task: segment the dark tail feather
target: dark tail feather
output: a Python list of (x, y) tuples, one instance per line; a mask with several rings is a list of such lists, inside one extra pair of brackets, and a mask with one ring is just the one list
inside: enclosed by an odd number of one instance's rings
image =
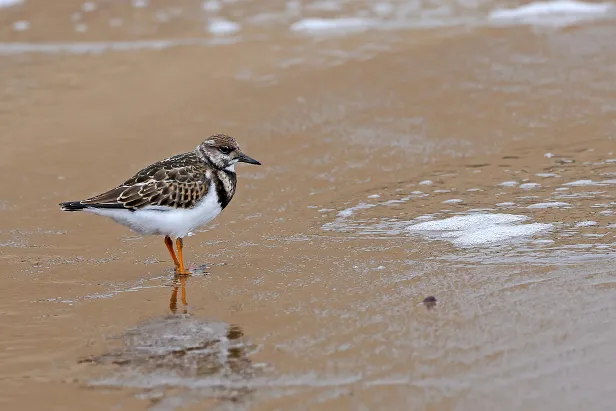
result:
[(84, 206), (80, 201), (72, 201), (70, 202), (64, 202), (59, 204), (61, 207), (62, 211), (78, 211), (82, 210), (86, 208), (85, 204)]

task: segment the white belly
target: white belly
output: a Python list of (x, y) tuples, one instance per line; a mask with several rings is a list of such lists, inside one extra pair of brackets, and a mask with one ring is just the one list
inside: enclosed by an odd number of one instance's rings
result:
[(214, 184), (212, 183), (206, 196), (194, 207), (190, 209), (178, 209), (160, 206), (148, 207), (134, 211), (119, 209), (108, 209), (86, 208), (84, 211), (108, 217), (142, 235), (165, 235), (173, 238), (184, 237), (190, 232), (212, 221), (222, 210), (218, 201)]

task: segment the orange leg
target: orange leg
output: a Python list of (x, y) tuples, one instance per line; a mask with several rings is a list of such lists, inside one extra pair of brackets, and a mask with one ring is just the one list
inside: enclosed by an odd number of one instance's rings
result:
[(176, 244), (178, 251), (179, 266), (176, 270), (177, 274), (184, 275), (189, 275), (190, 273), (189, 271), (185, 269), (183, 257), (183, 239), (181, 238), (177, 238), (176, 240)]
[(175, 254), (173, 247), (173, 243), (170, 237), (166, 236), (164, 241), (173, 260), (176, 268), (177, 270), (180, 266), (180, 264)]

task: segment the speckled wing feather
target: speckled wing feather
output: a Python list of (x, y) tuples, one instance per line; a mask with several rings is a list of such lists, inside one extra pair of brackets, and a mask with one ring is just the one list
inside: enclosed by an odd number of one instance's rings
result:
[(84, 207), (119, 208), (134, 210), (149, 206), (162, 206), (185, 209), (192, 208), (207, 194), (211, 181), (206, 174), (207, 166), (193, 153), (178, 155), (154, 164), (145, 168), (121, 185), (109, 191), (80, 202)]

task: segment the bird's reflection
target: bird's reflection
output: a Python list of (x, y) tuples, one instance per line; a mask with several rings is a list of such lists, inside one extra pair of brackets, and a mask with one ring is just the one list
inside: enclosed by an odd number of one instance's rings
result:
[(176, 274), (173, 281), (173, 288), (169, 304), (169, 308), (172, 313), (176, 314), (178, 310), (177, 298), (178, 296), (178, 291), (181, 287), (181, 293), (182, 313), (186, 315), (188, 311), (187, 307), (186, 288), (186, 284), (188, 275), (180, 274)]
[[(188, 314), (186, 290), (190, 275), (174, 275), (171, 285), (172, 291), (169, 303), (169, 308), (172, 314), (153, 318), (132, 326), (126, 330), (119, 344), (106, 353), (81, 359), (79, 363), (113, 364), (117, 372), (105, 378), (101, 385), (154, 389), (160, 392), (166, 398), (176, 399), (175, 395), (192, 386), (201, 395), (229, 402), (235, 406), (253, 393), (251, 380), (257, 376), (261, 368), (253, 366), (249, 355), (256, 350), (256, 346), (248, 343), (240, 326), (192, 315), (181, 315)], [(211, 381), (217, 381), (212, 386)]]
[(169, 315), (161, 317), (155, 317), (130, 327), (121, 338), (121, 344), (115, 345), (119, 340), (115, 338), (110, 351), (101, 355), (84, 358), (78, 362), (115, 366), (113, 374), (104, 379), (106, 385), (160, 391), (167, 398), (183, 394), (178, 390), (192, 387), (204, 395), (219, 399), (228, 400), (235, 405), (253, 391), (250, 381), (262, 368), (253, 366), (250, 356), (257, 347), (248, 343), (240, 326), (193, 316)]

